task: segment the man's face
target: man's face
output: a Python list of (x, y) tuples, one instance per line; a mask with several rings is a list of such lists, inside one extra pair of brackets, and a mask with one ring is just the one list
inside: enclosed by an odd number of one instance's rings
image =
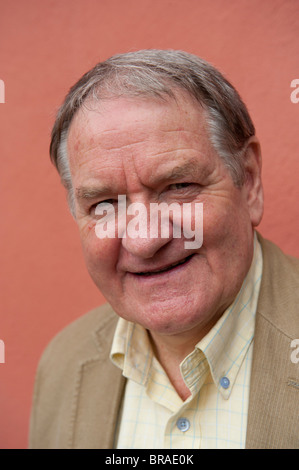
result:
[[(71, 125), (68, 141), (68, 150), (72, 179), (75, 195), (75, 211), (88, 271), (95, 283), (119, 316), (142, 325), (156, 334), (173, 335), (192, 332), (200, 338), (213, 325), (233, 300), (240, 288), (252, 261), (253, 233), (252, 226), (259, 222), (262, 211), (261, 197), (258, 191), (259, 169), (255, 152), (249, 149), (248, 164), (252, 169), (242, 189), (235, 186), (229, 172), (211, 145), (207, 133), (204, 112), (190, 97), (180, 94), (177, 100), (160, 101), (145, 99), (118, 99), (95, 103), (78, 111)], [(133, 238), (98, 238), (95, 231), (97, 220), (95, 209), (98, 204), (107, 201), (114, 204), (117, 213), (118, 195), (126, 196), (127, 205), (137, 202), (144, 204), (150, 213), (150, 203), (191, 203), (195, 208), (195, 203), (203, 203), (203, 245), (199, 248), (185, 249), (186, 238), (173, 238), (171, 230), (168, 238), (157, 237)]]

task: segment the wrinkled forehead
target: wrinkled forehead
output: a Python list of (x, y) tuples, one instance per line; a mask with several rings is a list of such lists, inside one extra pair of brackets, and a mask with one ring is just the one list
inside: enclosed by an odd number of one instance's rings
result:
[(150, 140), (154, 136), (161, 139), (162, 144), (165, 133), (173, 132), (174, 139), (176, 133), (181, 132), (181, 137), (193, 134), (203, 137), (206, 133), (206, 112), (195, 99), (185, 92), (179, 92), (173, 98), (164, 96), (165, 99), (149, 97), (125, 97), (100, 100), (89, 98), (77, 112), (72, 121), (68, 135), (69, 147), (79, 152), (86, 144), (92, 147), (96, 139), (100, 139), (101, 147), (111, 146), (111, 140), (117, 139), (117, 145), (122, 145), (121, 139), (124, 145), (129, 142)]

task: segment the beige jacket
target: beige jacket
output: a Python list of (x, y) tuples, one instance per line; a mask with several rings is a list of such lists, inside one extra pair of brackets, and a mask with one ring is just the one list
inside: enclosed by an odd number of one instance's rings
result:
[[(44, 352), (39, 365), (36, 380), (30, 432), (30, 448), (78, 448), (109, 449), (113, 448), (115, 426), (125, 384), (121, 371), (112, 364), (109, 358), (109, 354), (117, 318), (109, 305), (104, 305), (77, 320), (57, 335)], [(291, 341), (299, 338), (299, 260), (285, 256), (278, 247), (260, 237), (264, 259), (264, 269), (256, 317), (256, 325), (250, 391), (246, 445), (247, 448), (299, 448), (299, 363), (292, 362), (291, 357), (292, 352)]]

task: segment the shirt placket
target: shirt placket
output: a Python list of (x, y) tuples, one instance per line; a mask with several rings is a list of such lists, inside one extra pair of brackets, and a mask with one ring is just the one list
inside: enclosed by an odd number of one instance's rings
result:
[(169, 419), (165, 428), (164, 445), (170, 449), (193, 449), (200, 448), (201, 438), (201, 432), (198, 408), (198, 404), (200, 397), (200, 389), (204, 382), (209, 370), (208, 362), (201, 350), (195, 350), (181, 363), (181, 372), (185, 382), (192, 394), (184, 403)]

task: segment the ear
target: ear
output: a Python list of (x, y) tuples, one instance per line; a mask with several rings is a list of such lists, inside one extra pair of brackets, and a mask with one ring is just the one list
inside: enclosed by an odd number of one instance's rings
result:
[(261, 177), (262, 160), (261, 155), (261, 149), (259, 141), (255, 136), (252, 136), (247, 143), (244, 156), (245, 166), (245, 180), (243, 188), (247, 202), (248, 209), (253, 227), (257, 226), (261, 221), (263, 214), (264, 201), (263, 194), (263, 189)]

